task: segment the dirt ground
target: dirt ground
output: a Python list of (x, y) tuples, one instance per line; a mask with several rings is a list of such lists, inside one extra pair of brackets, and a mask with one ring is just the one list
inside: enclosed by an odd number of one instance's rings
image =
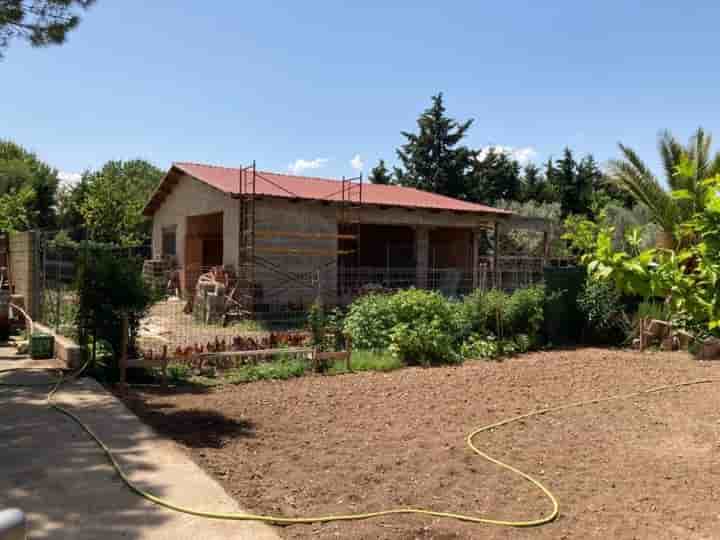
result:
[[(549, 511), (550, 503), (529, 483), (475, 456), (465, 446), (464, 437), (472, 428), (544, 406), (620, 393), (699, 378), (720, 377), (720, 364), (698, 362), (681, 353), (638, 353), (593, 349), (536, 353), (499, 363), (471, 362), (459, 367), (413, 368), (387, 373), (371, 373), (260, 382), (211, 390), (134, 391), (125, 399), (152, 426), (181, 442), (196, 461), (215, 476), (242, 505), (254, 511), (295, 515), (359, 512), (395, 507), (417, 506), (505, 519), (532, 519)], [(549, 525), (528, 529), (516, 529), (413, 516), (402, 516), (353, 522), (290, 526), (280, 530), (286, 539), (587, 539), (720, 539), (720, 383), (701, 385), (640, 398), (585, 407), (529, 419), (479, 436), (475, 441), (484, 451), (543, 479), (560, 500), (560, 517)]]

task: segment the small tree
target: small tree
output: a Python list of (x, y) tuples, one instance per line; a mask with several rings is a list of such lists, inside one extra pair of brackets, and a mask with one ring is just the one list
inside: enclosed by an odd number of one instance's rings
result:
[(97, 344), (102, 343), (110, 347), (112, 354), (106, 363), (107, 375), (112, 381), (118, 377), (118, 358), (122, 341), (122, 316), (127, 314), (129, 322), (129, 354), (135, 354), (135, 344), (140, 322), (151, 302), (151, 294), (142, 277), (142, 261), (110, 246), (84, 242), (81, 246), (81, 258), (76, 278), (79, 300), (79, 307), (76, 320), (80, 342), (87, 354), (91, 345), (93, 363)]

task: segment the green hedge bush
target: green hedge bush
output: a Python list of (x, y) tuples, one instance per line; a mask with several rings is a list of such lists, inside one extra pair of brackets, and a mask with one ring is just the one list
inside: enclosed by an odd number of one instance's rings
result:
[(353, 348), (374, 351), (389, 350), (394, 357), (406, 363), (427, 365), (459, 362), (465, 357), (492, 357), (526, 351), (540, 344), (543, 321), (544, 288), (531, 287), (509, 294), (495, 290), (485, 292), (477, 291), (461, 301), (448, 299), (437, 292), (411, 289), (389, 294), (372, 294), (357, 299), (350, 307), (344, 325), (345, 331), (353, 337)]

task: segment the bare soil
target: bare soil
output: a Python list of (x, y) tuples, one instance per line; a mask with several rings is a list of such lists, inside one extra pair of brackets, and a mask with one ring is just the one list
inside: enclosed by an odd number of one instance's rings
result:
[[(465, 447), (464, 437), (475, 427), (541, 407), (621, 393), (693, 379), (720, 377), (720, 364), (698, 362), (683, 353), (637, 353), (612, 350), (586, 349), (535, 353), (500, 363), (471, 362), (459, 367), (411, 368), (388, 373), (369, 373), (260, 382), (211, 390), (133, 391), (124, 398), (136, 412), (159, 431), (174, 438), (245, 507), (253, 511), (297, 515), (358, 512), (403, 506), (416, 506), (507, 519), (532, 519), (549, 511), (549, 502), (527, 482), (477, 457)], [(560, 500), (561, 515), (553, 524), (531, 529), (513, 529), (407, 515), (354, 522), (289, 526), (280, 530), (286, 539), (585, 539), (720, 539), (720, 384), (705, 384), (634, 399), (595, 405), (537, 417), (481, 435), (476, 442), (489, 453), (543, 479)]]

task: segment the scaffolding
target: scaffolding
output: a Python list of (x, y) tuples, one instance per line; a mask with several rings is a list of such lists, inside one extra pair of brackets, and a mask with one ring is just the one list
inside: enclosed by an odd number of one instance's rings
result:
[[(257, 318), (261, 301), (265, 303), (291, 290), (298, 289), (309, 289), (315, 291), (315, 298), (322, 299), (323, 287), (320, 276), (323, 271), (334, 268), (337, 273), (346, 262), (348, 257), (358, 251), (360, 239), (360, 211), (363, 199), (363, 175), (351, 178), (343, 177), (338, 190), (331, 192), (317, 201), (337, 205), (337, 226), (334, 232), (306, 232), (275, 229), (257, 229), (256, 202), (258, 198), (258, 183), (262, 183), (280, 191), (290, 200), (299, 200), (304, 198), (280, 185), (258, 170), (255, 161), (251, 165), (240, 168), (238, 182), (239, 230), (237, 294), (239, 302), (242, 306), (242, 317)], [(276, 255), (312, 261), (307, 270), (293, 271), (271, 259)], [(309, 248), (304, 244), (313, 240), (335, 240), (333, 248), (317, 249)], [(258, 271), (273, 276), (276, 280), (269, 289), (263, 289), (258, 279)], [(258, 239), (273, 241), (273, 245), (258, 245)]]

